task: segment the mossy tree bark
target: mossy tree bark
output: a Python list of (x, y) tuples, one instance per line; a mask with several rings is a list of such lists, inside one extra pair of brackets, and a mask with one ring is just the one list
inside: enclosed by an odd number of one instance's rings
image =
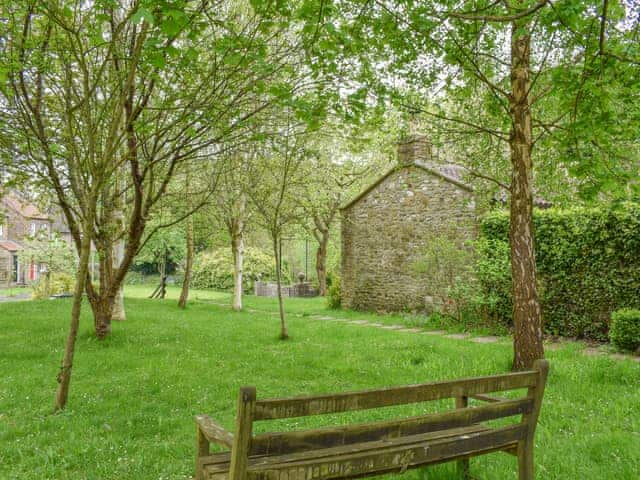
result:
[(57, 379), (58, 385), (55, 397), (54, 411), (56, 412), (65, 408), (67, 403), (73, 363), (75, 352), (75, 346), (78, 332), (82, 301), (89, 270), (88, 264), (91, 251), (91, 242), (90, 237), (85, 236), (82, 241), (76, 279), (69, 331), (67, 338), (61, 367)]
[(532, 153), (533, 141), (531, 107), (529, 97), (530, 87), (530, 45), (529, 24), (525, 21), (512, 22), (511, 37), (511, 87), (510, 110), (512, 121), (510, 144), (512, 172), (510, 212), (510, 227), (509, 231), (512, 266), (514, 341), (513, 369), (531, 369), (535, 360), (543, 358), (542, 327), (541, 310), (537, 293), (535, 251), (535, 235), (533, 221), (533, 178)]
[(186, 253), (184, 275), (181, 292), (178, 305), (182, 309), (186, 308), (187, 304), (192, 273), (194, 254), (194, 227), (191, 215), (187, 220), (186, 233)]
[(281, 263), (280, 238), (274, 233), (272, 237), (276, 270), (277, 293), (279, 309), (280, 323), (281, 330), (280, 333), (280, 339), (284, 340), (289, 338), (286, 323), (284, 304), (282, 293), (282, 272)]

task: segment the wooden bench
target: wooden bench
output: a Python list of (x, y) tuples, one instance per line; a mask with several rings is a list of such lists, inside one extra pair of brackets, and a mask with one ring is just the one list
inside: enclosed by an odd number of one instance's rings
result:
[[(353, 478), (403, 471), (417, 467), (456, 460), (462, 477), (469, 478), (469, 458), (497, 451), (503, 451), (518, 456), (519, 480), (533, 480), (533, 441), (548, 371), (548, 363), (540, 359), (531, 371), (339, 394), (257, 400), (255, 387), (240, 388), (235, 429), (233, 434), (215, 423), (206, 415), (196, 415), (197, 431), (197, 480), (303, 480)], [(372, 423), (336, 426), (309, 430), (252, 434), (252, 422), (402, 405), (448, 398), (455, 399), (455, 409), (442, 412)], [(526, 395), (515, 398), (500, 398), (486, 394), (526, 388)], [(482, 422), (512, 417), (512, 423), (492, 427)], [(211, 454), (210, 443), (227, 448), (230, 452)], [(469, 399), (480, 401), (477, 407), (469, 406)]]

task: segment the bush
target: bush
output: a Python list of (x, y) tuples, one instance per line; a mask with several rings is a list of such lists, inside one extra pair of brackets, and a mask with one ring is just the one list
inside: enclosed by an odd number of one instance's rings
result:
[(334, 274), (332, 278), (331, 286), (328, 288), (327, 295), (327, 304), (329, 308), (334, 309), (339, 309), (341, 306), (341, 284), (340, 277)]
[(75, 280), (72, 275), (65, 273), (50, 273), (49, 288), (47, 293), (47, 279), (46, 275), (42, 275), (38, 281), (32, 285), (32, 297), (36, 299), (48, 298), (48, 296), (65, 293), (73, 293), (75, 285)]
[(472, 308), (476, 289), (474, 285), (475, 279), (473, 272), (473, 250), (468, 246), (462, 246), (457, 243), (453, 234), (438, 235), (426, 239), (426, 246), (422, 259), (415, 264), (415, 271), (425, 288), (425, 292), (428, 297), (427, 306), (432, 312), (451, 317), (458, 321), (462, 321), (463, 316)]
[[(536, 232), (536, 256), (539, 284), (539, 293), (543, 314), (545, 333), (602, 340), (607, 340), (611, 312), (622, 307), (640, 308), (640, 256), (636, 254), (640, 249), (640, 204), (625, 204), (614, 207), (564, 210), (552, 209), (534, 212), (534, 221)], [(511, 284), (508, 239), (509, 217), (507, 212), (494, 212), (484, 218), (481, 225), (482, 238), (490, 246), (484, 249), (483, 260), (486, 269), (479, 268), (479, 279), (484, 292), (496, 297), (497, 301), (492, 313), (506, 325), (511, 325)]]
[(621, 350), (636, 351), (640, 350), (640, 310), (630, 309), (622, 309), (612, 313), (611, 318), (611, 326), (609, 334), (612, 343)]
[[(234, 267), (233, 256), (230, 248), (219, 248), (214, 250), (200, 253), (196, 256), (192, 274), (191, 287), (197, 289), (206, 289), (229, 290), (233, 288), (233, 277)], [(246, 246), (244, 254), (243, 277), (243, 291), (252, 292), (254, 281), (259, 280), (265, 281), (275, 280), (275, 261), (273, 257), (259, 249)]]

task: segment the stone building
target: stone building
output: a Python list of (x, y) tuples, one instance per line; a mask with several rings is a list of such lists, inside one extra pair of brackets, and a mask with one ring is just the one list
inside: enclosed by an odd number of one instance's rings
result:
[(47, 214), (40, 211), (37, 207), (14, 192), (10, 192), (0, 198), (0, 287), (25, 284), (37, 280), (46, 267), (44, 264), (28, 263), (23, 265), (19, 257), (19, 253), (22, 248), (22, 243), (25, 239), (35, 236), (37, 232), (45, 230), (49, 234), (52, 230), (52, 221)]
[(416, 264), (423, 258), (428, 238), (439, 235), (454, 235), (457, 242), (472, 238), (477, 234), (477, 214), (472, 187), (462, 181), (460, 168), (432, 158), (430, 143), (423, 137), (413, 136), (398, 145), (398, 165), (390, 170), (341, 209), (342, 230), (342, 305), (346, 308), (381, 311), (422, 310), (425, 306), (426, 292), (416, 273)]

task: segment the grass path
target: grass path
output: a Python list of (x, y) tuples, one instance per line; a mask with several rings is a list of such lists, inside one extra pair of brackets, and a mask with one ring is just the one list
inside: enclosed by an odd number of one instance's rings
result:
[[(253, 383), (262, 397), (352, 390), (508, 371), (512, 347), (506, 342), (486, 344), (377, 328), (355, 323), (311, 320), (311, 315), (330, 316), (317, 301), (288, 300), (290, 341), (277, 341), (278, 323), (273, 299), (247, 299), (248, 312), (234, 313), (217, 304), (226, 302), (225, 294), (193, 292), (196, 299), (184, 312), (176, 307), (174, 300), (154, 301), (143, 299), (143, 289), (128, 289), (128, 320), (114, 325), (113, 336), (103, 343), (95, 340), (91, 331), (92, 320), (84, 311), (68, 410), (59, 415), (51, 415), (56, 372), (61, 358), (70, 304), (68, 300), (20, 302), (0, 305), (0, 479), (188, 479), (192, 473), (195, 431), (190, 417), (197, 413), (207, 413), (231, 428), (238, 386)], [(536, 441), (536, 461), (539, 479), (623, 480), (636, 478), (640, 467), (640, 364), (582, 355), (578, 346), (570, 345), (548, 353), (552, 368)], [(514, 458), (497, 453), (472, 461), (472, 471), (479, 479), (517, 479)], [(329, 422), (368, 421), (389, 415), (389, 411), (380, 410), (259, 424), (259, 428), (300, 428)], [(451, 465), (407, 473), (401, 478), (440, 480), (456, 478)], [(344, 318), (388, 325), (399, 323), (397, 318), (344, 314)], [(399, 409), (393, 413), (416, 414), (425, 410), (423, 404)], [(444, 407), (436, 402), (426, 408)]]
[[(460, 325), (447, 325), (448, 329), (442, 329), (442, 324), (429, 324), (429, 319), (417, 316), (398, 314), (378, 315), (370, 313), (328, 309), (320, 297), (310, 299), (293, 299), (292, 304), (288, 299), (286, 308), (288, 315), (296, 317), (306, 317), (317, 320), (337, 321), (352, 325), (369, 326), (390, 330), (441, 336), (457, 340), (468, 340), (475, 343), (511, 343), (512, 338), (504, 333), (498, 336), (484, 328), (478, 328), (470, 332), (461, 331)], [(614, 360), (633, 361), (640, 363), (640, 356), (616, 352), (610, 345), (591, 345), (567, 339), (545, 342), (545, 349), (550, 351), (564, 348), (569, 345), (580, 348), (586, 356), (606, 356)], [(245, 312), (278, 315), (277, 303), (271, 298), (248, 296), (244, 298)], [(223, 292), (199, 290), (194, 290), (191, 295), (195, 300), (207, 302), (223, 307), (229, 307), (231, 303), (231, 295)], [(127, 286), (127, 292), (129, 296), (137, 298), (146, 298), (153, 289), (144, 285), (142, 286)], [(169, 286), (166, 299), (175, 300), (179, 298), (180, 288)]]

